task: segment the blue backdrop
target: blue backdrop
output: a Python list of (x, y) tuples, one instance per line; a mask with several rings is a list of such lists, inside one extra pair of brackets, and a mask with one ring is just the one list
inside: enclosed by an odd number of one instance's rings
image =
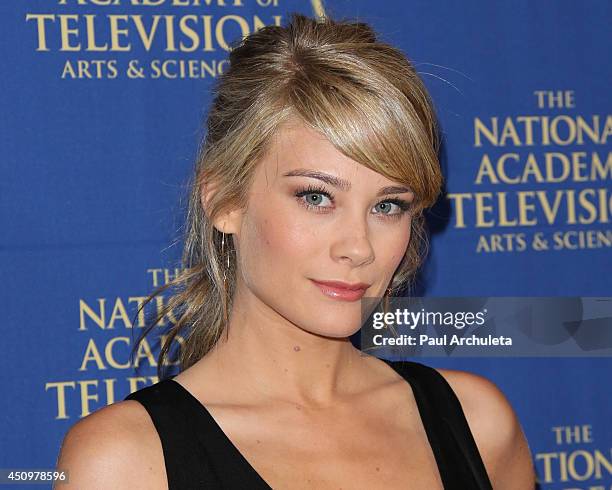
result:
[[(129, 350), (142, 323), (130, 323), (142, 298), (172, 273), (181, 248), (175, 241), (182, 218), (182, 205), (214, 79), (225, 70), (228, 43), (262, 25), (282, 22), (292, 10), (310, 14), (321, 8), (333, 16), (353, 16), (371, 23), (387, 41), (401, 48), (410, 57), (432, 94), (444, 135), (443, 161), (447, 193), (430, 215), (433, 247), (419, 283), (419, 292), (432, 296), (611, 296), (612, 188), (610, 63), (612, 4), (605, 1), (552, 0), (500, 2), (402, 1), (330, 0), (324, 6), (304, 0), (173, 0), (21, 0), (0, 2), (2, 74), (0, 134), (1, 167), (0, 192), (3, 336), (1, 468), (53, 468), (63, 434), (81, 417), (155, 380), (154, 346), (138, 354), (143, 368), (138, 374), (127, 366)], [(571, 359), (429, 359), (429, 365), (475, 371), (494, 381), (506, 393), (524, 426), (543, 489), (612, 489), (611, 358)]]

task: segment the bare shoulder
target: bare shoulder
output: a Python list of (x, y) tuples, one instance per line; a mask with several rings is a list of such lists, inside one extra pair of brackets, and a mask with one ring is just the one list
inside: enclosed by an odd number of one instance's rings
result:
[(494, 488), (502, 490), (507, 488), (533, 490), (535, 486), (535, 475), (529, 446), (517, 415), (503, 392), (491, 381), (485, 377), (477, 374), (459, 370), (437, 369), (450, 385), (459, 400)]
[(67, 471), (69, 483), (66, 488), (87, 488), (92, 490), (113, 488), (118, 489), (168, 489), (161, 441), (147, 411), (140, 403), (134, 400), (125, 400), (102, 408), (80, 420), (71, 427), (64, 438), (58, 457), (57, 469)]

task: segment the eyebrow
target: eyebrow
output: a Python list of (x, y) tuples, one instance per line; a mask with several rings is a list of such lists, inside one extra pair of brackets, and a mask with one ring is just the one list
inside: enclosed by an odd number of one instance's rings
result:
[[(347, 191), (351, 189), (351, 184), (348, 180), (342, 179), (333, 175), (318, 171), (300, 168), (289, 171), (282, 175), (286, 177), (292, 177), (296, 176), (313, 178), (317, 179), (342, 190)], [(399, 194), (413, 191), (408, 187), (402, 186), (387, 186), (382, 188), (378, 191), (377, 196), (392, 194)]]

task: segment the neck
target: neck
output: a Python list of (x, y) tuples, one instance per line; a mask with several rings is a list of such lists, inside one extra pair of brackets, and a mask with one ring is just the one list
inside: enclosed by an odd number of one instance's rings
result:
[(216, 345), (198, 364), (210, 366), (223, 384), (230, 383), (242, 396), (247, 393), (256, 398), (276, 399), (304, 405), (330, 406), (341, 396), (357, 391), (363, 382), (357, 371), (363, 364), (363, 353), (354, 347), (347, 337), (337, 338), (326, 337), (303, 330), (263, 303), (251, 293), (245, 294), (237, 290), (230, 317), (229, 328)]

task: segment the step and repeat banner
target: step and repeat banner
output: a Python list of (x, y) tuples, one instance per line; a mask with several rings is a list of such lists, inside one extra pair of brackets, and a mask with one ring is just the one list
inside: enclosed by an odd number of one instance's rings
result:
[[(228, 48), (234, 40), (267, 24), (282, 24), (291, 12), (356, 18), (370, 23), (385, 40), (405, 51), (432, 94), (444, 138), (441, 159), (446, 179), (444, 195), (428, 215), (431, 237), (429, 257), (414, 291), (420, 297), (554, 298), (609, 298), (612, 294), (612, 188), (610, 63), (612, 4), (605, 1), (404, 1), (330, 0), (326, 3), (297, 0), (6, 0), (0, 3), (2, 74), (0, 133), (1, 168), (0, 193), (3, 334), (0, 461), (1, 468), (53, 468), (64, 433), (80, 418), (156, 381), (157, 343), (144, 341), (136, 354), (137, 371), (129, 362), (128, 355), (146, 320), (169, 299), (163, 295), (136, 315), (147, 294), (176, 275), (186, 191), (214, 81), (227, 69)], [(608, 343), (601, 351), (593, 345), (555, 356), (543, 351), (504, 356), (434, 355), (415, 359), (433, 366), (467, 370), (486, 376), (500, 387), (515, 409), (525, 429), (542, 489), (603, 490), (612, 488), (612, 362)], [(600, 317), (597, 328), (611, 327)]]

